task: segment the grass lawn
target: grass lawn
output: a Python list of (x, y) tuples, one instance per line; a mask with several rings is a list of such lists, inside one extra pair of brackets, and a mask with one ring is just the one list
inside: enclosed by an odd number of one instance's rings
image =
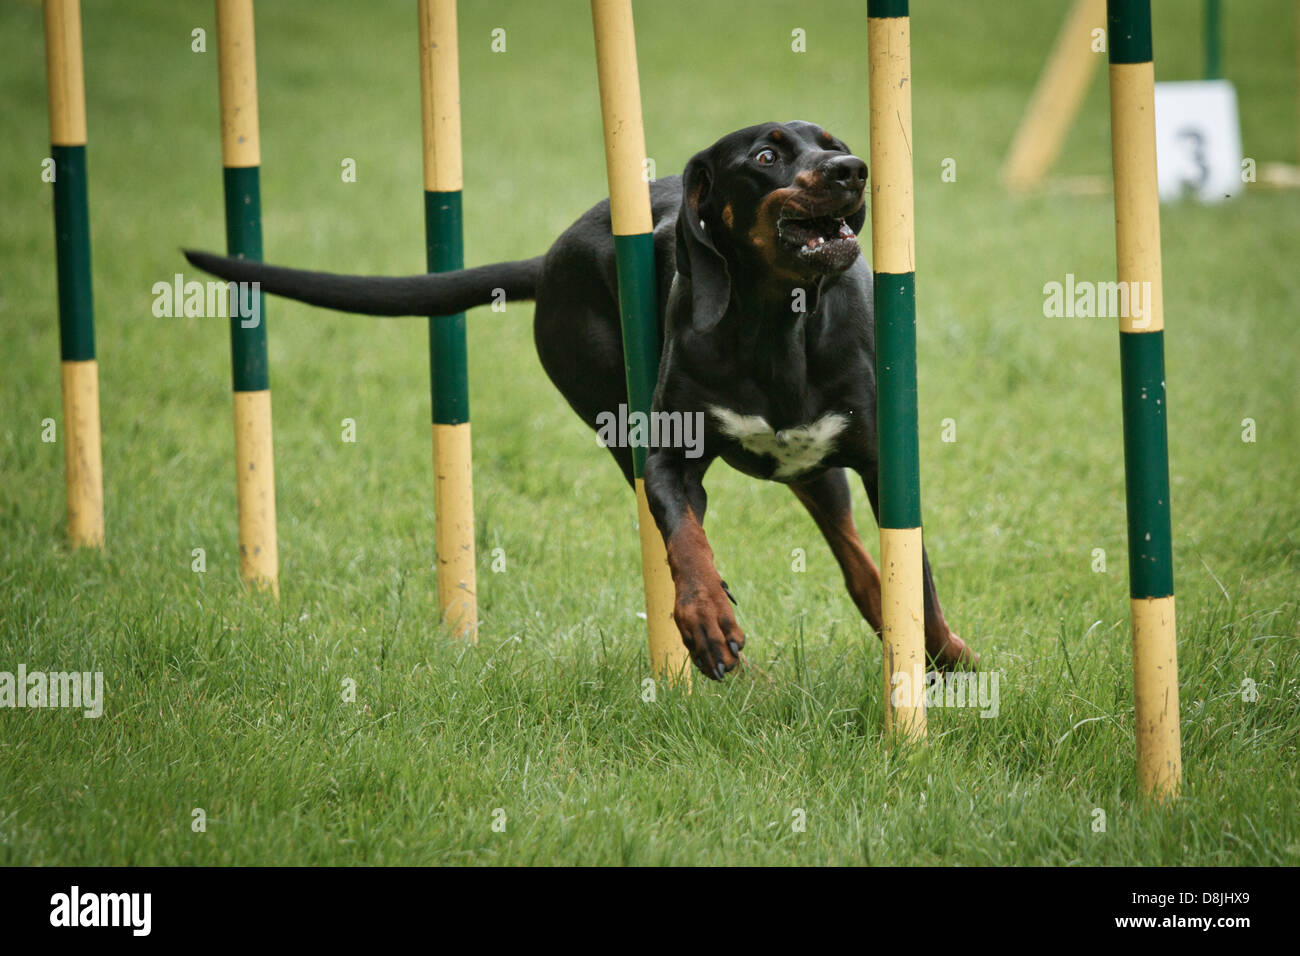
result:
[[(39, 173), (48, 145), (40, 4), (0, 2), (0, 67), (7, 146), (0, 154), (0, 334), (0, 671), (103, 671), (106, 701), (99, 720), (66, 710), (0, 709), (0, 864), (555, 863), (1300, 864), (1300, 613), (1298, 609), (1300, 194), (1253, 187), (1233, 203), (1162, 208), (1171, 463), (1185, 777), (1182, 799), (1162, 809), (1140, 797), (1135, 774), (1117, 330), (1112, 319), (1043, 318), (1044, 282), (1115, 277), (1112, 197), (1003, 193), (996, 171), (1068, 3), (915, 3), (913, 26), (921, 466), (926, 536), (948, 618), (1001, 680), (999, 713), (934, 709), (929, 746), (908, 753), (883, 746), (880, 645), (848, 600), (830, 552), (790, 492), (718, 467), (710, 474), (709, 536), (749, 637), (746, 672), (643, 700), (646, 657), (634, 506), (616, 468), (546, 380), (533, 351), (530, 305), (475, 310), (469, 321), (482, 640), (466, 648), (435, 624), (427, 346), (424, 322), (342, 316), (275, 299), (268, 303), (282, 599), (246, 593), (238, 576), (228, 329), (224, 320), (154, 317), (152, 286), (183, 270), (180, 246), (224, 248), (214, 25), (211, 4), (84, 4), (90, 188), (108, 535), (107, 553), (70, 553), (64, 545), (63, 448), (41, 440), (43, 419), (61, 420), (51, 194)], [(415, 4), (276, 0), (257, 11), (265, 250), (268, 261), (342, 271), (407, 274), (424, 268)], [(522, 2), (460, 5), (467, 263), (533, 256), (606, 190), (588, 6)], [(647, 145), (662, 176), (727, 131), (762, 120), (813, 119), (867, 156), (866, 4), (660, 0), (636, 5)], [(1294, 3), (1257, 0), (1228, 8), (1224, 70), (1238, 88), (1246, 156), (1297, 162)], [(1158, 79), (1197, 78), (1201, 61), (1199, 3), (1157, 0), (1154, 25)], [(1110, 174), (1104, 69), (1100, 69), (1056, 173)], [(873, 553), (879, 543), (861, 487), (854, 489), (860, 525)], [(808, 53), (790, 52), (792, 29), (806, 29)], [(195, 28), (207, 30), (207, 53), (190, 50)], [(356, 421), (356, 443), (341, 442), (342, 419)], [(494, 27), (506, 29), (506, 52), (491, 52)], [(356, 160), (357, 182), (342, 182), (342, 160)]]

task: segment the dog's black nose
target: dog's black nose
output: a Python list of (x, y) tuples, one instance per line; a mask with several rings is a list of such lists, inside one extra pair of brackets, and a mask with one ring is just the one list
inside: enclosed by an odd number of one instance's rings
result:
[(859, 189), (865, 186), (868, 176), (867, 164), (860, 158), (850, 155), (841, 155), (827, 161), (822, 168), (828, 182), (854, 189)]

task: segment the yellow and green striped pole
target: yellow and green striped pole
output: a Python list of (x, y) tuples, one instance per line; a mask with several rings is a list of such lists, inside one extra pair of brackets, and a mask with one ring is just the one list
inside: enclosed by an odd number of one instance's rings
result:
[[(471, 437), (469, 410), (465, 314), (429, 318), (438, 607), (442, 619), (455, 633), (472, 641), (477, 639), (477, 609)], [(457, 12), (455, 0), (420, 0), (418, 7), (419, 27), (427, 263), (430, 273), (463, 269), (462, 172), (458, 64)]]
[(1118, 279), (1140, 293), (1147, 306), (1141, 317), (1123, 316), (1120, 320), (1120, 338), (1138, 777), (1143, 790), (1160, 798), (1176, 796), (1182, 778), (1167, 440), (1167, 410), (1164, 361), (1161, 253), (1154, 115), (1154, 74), (1149, 0), (1108, 0), (1111, 119)]
[(74, 547), (103, 547), (105, 537), (98, 374), (94, 340), (91, 253), (85, 155), (87, 135), (79, 0), (44, 0), (44, 16), (49, 114), (54, 180), (53, 185), (60, 337), (68, 542)]
[(909, 740), (925, 737), (924, 680), (925, 662), (917, 405), (910, 46), (910, 20), (907, 0), (868, 0), (868, 24), (870, 157), (872, 170), (872, 223), (879, 451), (879, 519), (881, 534), (883, 649), (885, 692), (885, 731)]
[[(659, 361), (653, 228), (648, 183), (644, 177), (645, 146), (631, 0), (591, 0), (618, 281), (629, 412), (650, 412)], [(633, 447), (634, 473), (652, 674), (670, 681), (689, 680), (688, 656), (673, 618), (674, 592), (664, 544), (648, 507), (643, 478), (646, 449)]]
[[(231, 295), (230, 318), (241, 578), (259, 589), (269, 589), (278, 597), (278, 562), (272, 432), (264, 298), (259, 292), (253, 316), (241, 316), (235, 305), (243, 296)], [(259, 169), (260, 157), (253, 5), (252, 0), (216, 0), (222, 149), (227, 243), (229, 255), (259, 261), (262, 257)]]

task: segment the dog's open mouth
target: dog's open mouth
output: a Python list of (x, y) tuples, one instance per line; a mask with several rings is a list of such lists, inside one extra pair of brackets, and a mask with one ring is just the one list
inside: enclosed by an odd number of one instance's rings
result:
[(820, 216), (803, 218), (787, 215), (780, 218), (777, 224), (778, 235), (782, 243), (796, 252), (802, 258), (834, 264), (848, 264), (859, 253), (857, 237), (844, 218), (832, 216)]

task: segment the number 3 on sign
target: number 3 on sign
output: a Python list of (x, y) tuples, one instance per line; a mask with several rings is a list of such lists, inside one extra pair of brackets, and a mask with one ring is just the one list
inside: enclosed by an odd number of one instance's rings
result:
[(1242, 155), (1236, 96), (1232, 84), (1225, 80), (1161, 83), (1155, 84), (1155, 113), (1159, 194), (1163, 202), (1190, 196), (1204, 202), (1216, 202), (1237, 195), (1244, 186), (1241, 175)]

